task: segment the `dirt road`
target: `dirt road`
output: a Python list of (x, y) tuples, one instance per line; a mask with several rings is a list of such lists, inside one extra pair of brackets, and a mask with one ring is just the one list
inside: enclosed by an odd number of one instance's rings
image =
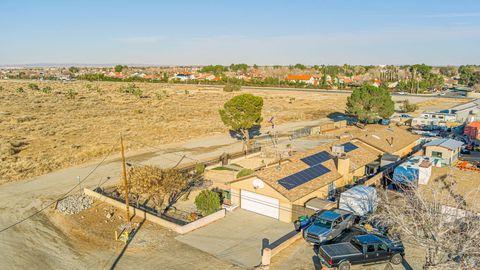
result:
[[(37, 269), (104, 269), (111, 264), (117, 250), (84, 250), (77, 248), (81, 244), (51, 223), (47, 216), (41, 213), (28, 220), (5, 231), (0, 233), (0, 254), (3, 258), (2, 269), (27, 269), (33, 266)], [(0, 225), (2, 229), (42, 208), (59, 197), (78, 183), (77, 176), (82, 179), (89, 176), (80, 186), (92, 188), (111, 177), (108, 181), (113, 182), (119, 179), (120, 166), (118, 153), (113, 153), (97, 168), (99, 161), (58, 171), (32, 179), (8, 183), (0, 186), (0, 202), (1, 208)], [(241, 151), (242, 144), (228, 135), (219, 135), (176, 144), (165, 145), (154, 150), (149, 150), (127, 153), (127, 160), (134, 163), (153, 164), (164, 166), (173, 166), (185, 154), (192, 160), (184, 159), (183, 162), (190, 162), (196, 159), (201, 160), (216, 156), (224, 152)], [(127, 265), (131, 267), (140, 261), (143, 269), (158, 267), (166, 255), (161, 252), (156, 253), (152, 251), (147, 259), (141, 254), (131, 254), (127, 251), (119, 264), (120, 269)], [(195, 260), (210, 260), (223, 268), (228, 266), (204, 254), (196, 254), (199, 258), (183, 259), (187, 262), (169, 269), (205, 269), (205, 263), (195, 263)], [(292, 129), (317, 124), (324, 120), (290, 123), (278, 126), (277, 130), (281, 132)], [(182, 257), (178, 253), (178, 260), (170, 259), (170, 264), (174, 265), (182, 262)]]

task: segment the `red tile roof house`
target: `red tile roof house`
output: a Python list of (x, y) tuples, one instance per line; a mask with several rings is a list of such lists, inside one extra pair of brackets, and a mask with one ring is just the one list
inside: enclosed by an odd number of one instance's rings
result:
[(287, 77), (287, 81), (294, 82), (299, 82), (309, 84), (315, 84), (315, 79), (313, 76), (309, 75), (288, 75)]
[(473, 122), (465, 126), (464, 130), (464, 134), (471, 138), (472, 139), (480, 139), (480, 121), (475, 121), (477, 122)]

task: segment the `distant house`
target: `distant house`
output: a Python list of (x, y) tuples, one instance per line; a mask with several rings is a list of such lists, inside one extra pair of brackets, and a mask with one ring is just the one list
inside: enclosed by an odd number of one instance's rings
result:
[(477, 122), (472, 122), (465, 126), (464, 130), (464, 134), (468, 136), (469, 138), (474, 139), (480, 139), (480, 121), (475, 121)]
[(195, 75), (193, 73), (187, 72), (182, 72), (180, 73), (176, 73), (173, 78), (174, 79), (176, 79), (182, 81), (194, 80), (195, 79)]
[(450, 165), (454, 163), (458, 158), (463, 142), (451, 139), (437, 139), (427, 143), (423, 146), (424, 150), (424, 155), (433, 159), (436, 159), (442, 163), (440, 164)]
[(287, 77), (287, 81), (292, 82), (302, 83), (309, 84), (315, 84), (315, 79), (313, 76), (309, 75), (288, 75)]
[(458, 125), (459, 124), (452, 124), (457, 122), (456, 115), (448, 112), (424, 112), (418, 117), (412, 119), (411, 126), (416, 129), (435, 130), (441, 130), (446, 129), (450, 127)]
[(464, 122), (471, 122), (477, 120), (475, 119), (480, 119), (480, 99), (477, 99), (472, 101), (455, 106), (446, 111), (450, 113), (455, 115), (457, 121)]

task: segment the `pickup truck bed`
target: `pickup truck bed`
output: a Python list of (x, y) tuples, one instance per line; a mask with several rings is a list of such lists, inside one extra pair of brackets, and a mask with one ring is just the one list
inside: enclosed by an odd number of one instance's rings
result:
[(363, 255), (361, 254), (363, 253), (350, 243), (348, 242), (343, 242), (345, 243), (341, 243), (323, 246), (320, 247), (321, 252), (322, 252), (330, 258), (339, 257), (341, 257), (347, 255), (352, 256), (359, 255)]

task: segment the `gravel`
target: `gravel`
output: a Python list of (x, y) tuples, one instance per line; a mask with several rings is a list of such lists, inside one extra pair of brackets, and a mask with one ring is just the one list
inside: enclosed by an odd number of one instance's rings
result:
[(93, 203), (93, 198), (90, 197), (84, 194), (80, 194), (82, 195), (71, 195), (58, 202), (57, 207), (57, 211), (63, 214), (67, 214), (69, 215), (76, 214), (91, 207)]

